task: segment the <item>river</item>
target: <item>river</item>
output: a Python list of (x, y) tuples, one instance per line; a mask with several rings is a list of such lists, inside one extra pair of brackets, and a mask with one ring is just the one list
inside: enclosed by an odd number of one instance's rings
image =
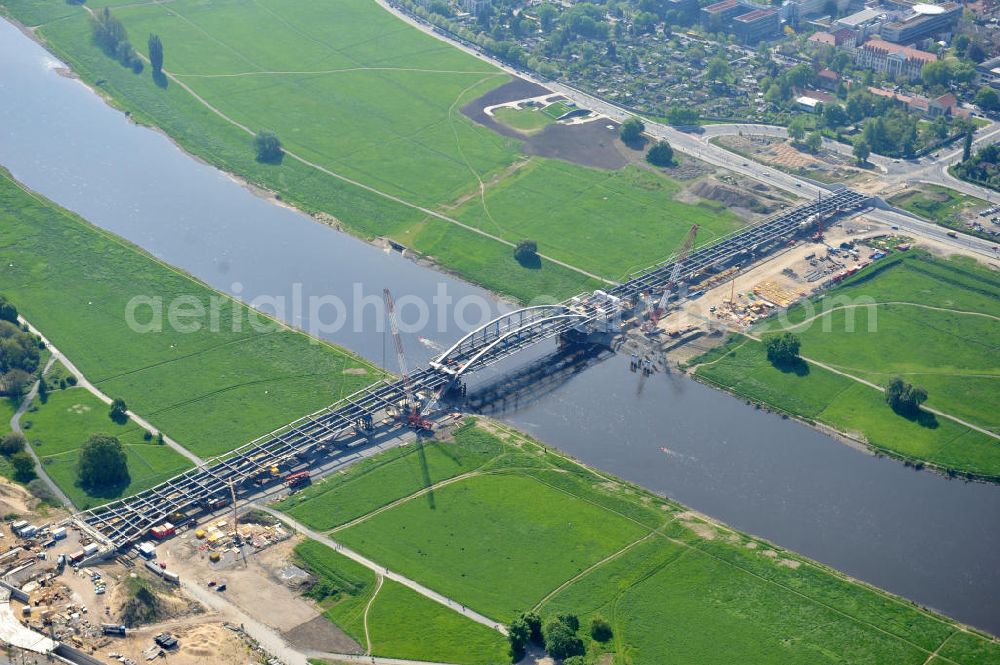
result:
[[(496, 410), (498, 417), (586, 462), (682, 502), (699, 511), (973, 625), (1000, 635), (1000, 487), (952, 480), (855, 450), (809, 427), (752, 408), (727, 395), (677, 375), (660, 374), (644, 379), (629, 371), (627, 358), (610, 356), (580, 371), (546, 376)], [(334, 295), (346, 304), (348, 323), (336, 330), (320, 331), (306, 308), (298, 312), (289, 304), (283, 314), (287, 319), (396, 371), (392, 346), (379, 326), (378, 305), (384, 287), (390, 287), (401, 305), (407, 354), (413, 367), (461, 335), (454, 308), (429, 309), (429, 325), (414, 326), (420, 303), (449, 296), (470, 323), (505, 306), (483, 290), (351, 237), (251, 193), (234, 180), (184, 154), (161, 133), (136, 126), (79, 82), (58, 73), (60, 62), (6, 21), (0, 21), (0, 163), (29, 187), (219, 289), (247, 299)], [(515, 360), (476, 376), (473, 388), (500, 378)], [(354, 318), (355, 292), (368, 299)], [(535, 358), (555, 348), (550, 344), (530, 352)]]

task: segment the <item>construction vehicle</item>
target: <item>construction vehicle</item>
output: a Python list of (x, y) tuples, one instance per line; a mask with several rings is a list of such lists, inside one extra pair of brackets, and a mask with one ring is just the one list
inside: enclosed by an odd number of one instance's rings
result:
[(433, 430), (433, 422), (421, 415), (422, 408), (413, 391), (405, 359), (404, 349), (398, 327), (393, 298), (389, 289), (385, 288), (383, 294), (386, 307), (386, 312), (389, 322), (397, 356), (397, 360), (403, 383), (405, 398), (404, 402), (400, 405), (400, 420), (415, 430), (429, 432)]
[(290, 488), (298, 487), (309, 483), (311, 478), (309, 471), (303, 471), (288, 475), (285, 479), (286, 485)]
[(663, 293), (658, 303), (649, 310), (647, 321), (642, 325), (642, 330), (648, 334), (652, 333), (656, 330), (660, 319), (665, 311), (668, 301), (673, 294), (681, 274), (682, 266), (694, 244), (700, 225), (694, 224), (689, 230), (676, 256), (670, 278), (664, 288)]

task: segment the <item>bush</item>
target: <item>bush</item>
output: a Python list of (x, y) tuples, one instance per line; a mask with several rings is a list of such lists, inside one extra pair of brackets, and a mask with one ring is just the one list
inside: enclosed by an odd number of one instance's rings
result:
[(17, 324), (18, 311), (12, 303), (8, 301), (6, 297), (0, 294), (0, 320), (6, 321), (15, 324)]
[(602, 617), (596, 615), (591, 622), (591, 635), (594, 640), (601, 643), (607, 642), (613, 635), (612, 627), (609, 622)]
[(78, 382), (78, 381), (75, 375), (71, 375), (65, 378), (66, 382), (69, 386), (76, 386)]
[(522, 265), (528, 266), (539, 262), (539, 258), (537, 254), (537, 244), (535, 240), (524, 239), (517, 244), (514, 250), (514, 257)]
[(799, 360), (800, 340), (796, 336), (788, 332), (768, 336), (765, 340), (765, 346), (767, 353), (768, 360), (776, 366), (786, 366), (794, 364)]
[(673, 152), (672, 148), (668, 142), (661, 140), (654, 144), (648, 151), (646, 157), (647, 162), (656, 166), (665, 167), (669, 166), (673, 164)]
[(895, 412), (905, 416), (914, 416), (919, 412), (920, 406), (928, 397), (927, 389), (904, 382), (900, 377), (894, 377), (890, 382), (885, 391), (885, 400)]
[(14, 470), (14, 479), (25, 484), (36, 477), (34, 461), (28, 453), (22, 451), (11, 456), (10, 460)]
[(640, 119), (633, 117), (625, 121), (619, 128), (619, 136), (624, 143), (628, 145), (633, 146), (641, 143), (643, 134), (645, 127)]
[(41, 478), (36, 478), (27, 483), (27, 489), (33, 496), (46, 503), (57, 506), (62, 504), (56, 495), (46, 483)]
[(21, 433), (11, 432), (0, 438), (0, 454), (8, 458), (24, 450), (26, 445), (26, 439)]
[(144, 430), (143, 433), (143, 440), (148, 442), (152, 440), (153, 436), (152, 432), (148, 431), (149, 430)]
[(274, 132), (266, 130), (257, 133), (254, 140), (257, 158), (257, 161), (263, 163), (276, 164), (281, 162), (283, 155), (283, 150), (281, 142)]
[(576, 656), (573, 656), (566, 659), (562, 662), (562, 665), (586, 665), (586, 660), (584, 656), (580, 655)]
[(125, 402), (122, 398), (118, 397), (113, 400), (109, 412), (109, 417), (115, 422), (119, 424), (123, 424), (128, 421), (127, 406)]

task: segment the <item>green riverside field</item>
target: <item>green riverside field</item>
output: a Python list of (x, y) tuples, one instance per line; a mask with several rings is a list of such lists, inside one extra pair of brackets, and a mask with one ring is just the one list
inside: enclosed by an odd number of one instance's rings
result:
[[(111, 420), (108, 413), (109, 407), (83, 388), (75, 387), (63, 390), (53, 389), (44, 404), (36, 400), (37, 410), (22, 415), (22, 427), (28, 427), (26, 435), (40, 458), (46, 472), (60, 487), (78, 508), (85, 509), (118, 497), (132, 494), (162, 482), (191, 467), (191, 462), (170, 447), (143, 439), (143, 430), (131, 422), (120, 425)], [(76, 485), (76, 471), (80, 448), (91, 435), (97, 433), (109, 434), (117, 437), (125, 445), (131, 481), (120, 493), (98, 496), (91, 495)]]
[[(124, 398), (131, 409), (200, 456), (220, 454), (347, 395), (382, 376), (380, 370), (343, 351), (270, 321), (76, 216), (23, 189), (4, 172), (0, 171), (0, 228), (5, 242), (0, 249), (0, 291), (106, 395)], [(162, 298), (165, 307), (176, 297), (192, 298), (208, 309), (213, 298), (218, 301), (221, 325), (212, 333), (208, 322), (197, 332), (178, 332), (164, 322), (162, 332), (135, 333), (125, 322), (126, 303), (135, 295)], [(241, 323), (241, 331), (227, 324), (235, 319)]]
[[(957, 665), (1000, 663), (1000, 643), (890, 595), (858, 583), (805, 558), (700, 517), (638, 487), (588, 469), (496, 423), (481, 418), (458, 427), (450, 439), (430, 444), (422, 454), (413, 446), (374, 458), (363, 472), (335, 477), (278, 506), (314, 528), (333, 529), (333, 538), (383, 564), (496, 620), (509, 621), (518, 611), (536, 608), (543, 618), (564, 612), (579, 614), (590, 663), (650, 664), (865, 664), (922, 665), (937, 648)], [(336, 586), (357, 589), (334, 600), (326, 616), (349, 632), (356, 629), (374, 576), (314, 542), (303, 545), (327, 562), (310, 566), (315, 570), (329, 565)], [(614, 637), (604, 645), (591, 640), (587, 627), (594, 616), (602, 616), (613, 624)], [(322, 507), (348, 501), (352, 509), (330, 519)], [(359, 501), (353, 495), (362, 481), (382, 489)], [(449, 466), (436, 459), (439, 450), (461, 461)]]
[[(628, 168), (610, 172), (530, 156), (524, 169), (520, 142), (474, 123), (461, 113), (462, 106), (510, 80), (506, 74), (398, 20), (371, 0), (341, 0), (330, 5), (300, 0), (218, 1), (178, 0), (168, 3), (89, 2), (85, 5), (41, 5), (33, 0), (0, 0), (0, 8), (17, 20), (38, 28), (36, 34), (83, 78), (139, 122), (158, 125), (188, 151), (273, 192), (307, 212), (332, 214), (346, 229), (364, 237), (388, 236), (487, 288), (527, 301), (541, 295), (563, 298), (602, 285), (585, 272), (613, 280), (668, 256), (694, 222), (702, 224), (701, 243), (732, 230), (744, 222), (718, 205), (682, 203), (675, 198), (680, 185), (662, 174)], [(165, 69), (172, 76), (162, 88), (153, 81), (148, 68), (137, 76), (100, 52), (91, 39), (87, 12), (110, 4), (142, 53), (147, 33), (158, 33), (165, 47)], [(275, 130), (285, 148), (312, 165), (286, 154), (280, 166), (255, 162), (251, 136), (242, 128)], [(576, 267), (578, 271), (543, 260), (539, 266), (520, 266), (508, 244), (526, 237), (537, 240), (541, 253)], [(534, 116), (559, 115), (570, 108), (559, 102), (543, 111), (516, 112), (530, 130), (545, 124)], [(429, 208), (501, 239), (488, 237), (426, 213)], [(378, 190), (370, 192), (345, 178)]]
[(372, 654), (376, 656), (471, 665), (493, 665), (506, 661), (507, 642), (502, 635), (420, 595), (399, 583), (387, 580), (378, 588), (374, 573), (316, 541), (304, 541), (294, 548), (297, 562), (318, 577), (319, 581), (309, 594), (325, 609), (324, 616), (338, 625), (362, 646), (366, 646), (365, 629), (366, 612)]
[[(885, 258), (814, 301), (791, 309), (784, 324), (772, 318), (755, 328), (754, 334), (787, 329), (800, 336), (801, 355), (884, 387), (895, 375), (928, 389), (927, 405), (995, 433), (1000, 432), (1000, 358), (995, 351), (1000, 342), (1000, 276), (968, 259), (943, 260), (913, 251)], [(1000, 440), (925, 411), (925, 417), (913, 421), (893, 413), (877, 390), (811, 364), (805, 374), (777, 369), (767, 360), (762, 344), (735, 336), (726, 345), (692, 361), (696, 375), (750, 399), (763, 402), (803, 418), (823, 422), (909, 460), (930, 463), (943, 469), (1000, 479)]]

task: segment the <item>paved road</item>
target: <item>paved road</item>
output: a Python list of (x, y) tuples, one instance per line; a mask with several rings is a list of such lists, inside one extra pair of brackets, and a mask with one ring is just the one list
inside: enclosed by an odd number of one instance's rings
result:
[[(663, 124), (645, 120), (646, 132), (655, 139), (667, 139), (675, 149), (711, 164), (772, 185), (796, 195), (813, 198), (829, 194), (828, 188), (741, 157), (721, 148), (703, 141), (700, 134), (687, 133)], [(430, 35), (505, 71), (559, 93), (582, 106), (620, 122), (634, 116), (632, 112), (563, 83), (541, 79), (529, 72), (511, 67), (473, 48), (435, 31), (434, 27), (397, 9), (384, 0), (375, 0), (379, 5), (402, 20)], [(878, 210), (866, 213), (873, 221), (897, 226), (914, 234), (927, 237), (951, 246), (972, 251), (989, 258), (998, 258), (998, 252), (994, 243), (962, 234), (958, 239), (950, 238), (942, 227), (890, 210)], [(941, 182), (960, 191), (987, 198), (986, 190), (957, 180), (947, 174), (946, 167), (962, 154), (960, 149), (944, 154), (934, 163), (906, 175), (911, 178), (929, 178), (928, 182)], [(1000, 133), (1000, 126), (995, 123), (977, 138), (977, 145), (995, 139)]]
[(428, 598), (437, 602), (461, 614), (474, 621), (506, 635), (506, 628), (498, 622), (474, 611), (461, 604), (406, 577), (394, 572), (335, 541), (323, 534), (312, 530), (291, 518), (287, 514), (259, 504), (256, 507), (282, 520), (298, 532), (331, 548), (380, 575), (405, 586)]
[[(45, 471), (40, 459), (29, 440), (26, 450), (34, 461), (36, 474), (65, 506), (71, 509), (75, 506), (67, 495), (58, 487)], [(25, 434), (20, 424), (20, 419), (33, 402), (38, 393), (40, 381), (36, 381), (22, 401), (17, 410), (10, 420), (10, 427), (13, 432)], [(42, 372), (43, 376), (54, 363), (56, 359), (53, 354), (44, 367)]]

